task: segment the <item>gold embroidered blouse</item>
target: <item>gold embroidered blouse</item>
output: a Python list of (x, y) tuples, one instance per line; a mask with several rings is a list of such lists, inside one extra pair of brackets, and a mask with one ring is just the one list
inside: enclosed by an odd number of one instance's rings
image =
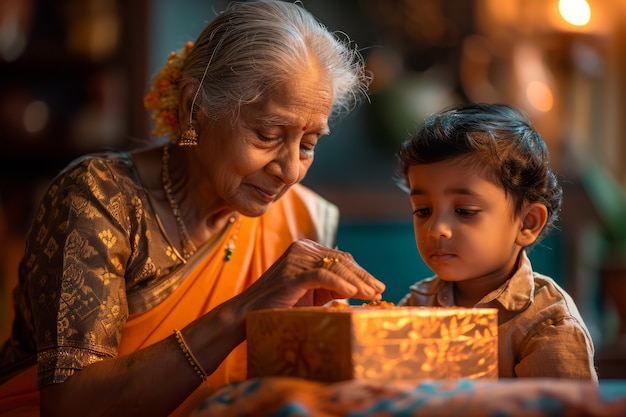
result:
[(16, 319), (12, 336), (0, 349), (0, 382), (20, 370), (39, 361), (39, 387), (62, 381), (86, 365), (107, 358), (116, 356), (122, 328), (129, 314), (147, 310), (165, 298), (173, 289), (166, 278), (182, 264), (163, 234), (129, 154), (120, 151), (86, 156), (75, 160), (53, 180), (39, 207), (27, 237), (27, 247), (19, 269), (19, 283), (15, 291)]

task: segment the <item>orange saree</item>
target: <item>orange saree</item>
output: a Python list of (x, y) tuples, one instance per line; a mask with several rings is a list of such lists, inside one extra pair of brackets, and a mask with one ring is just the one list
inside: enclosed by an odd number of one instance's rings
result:
[[(297, 184), (269, 209), (263, 216), (256, 218), (241, 217), (220, 239), (209, 247), (201, 247), (176, 274), (170, 285), (177, 286), (168, 297), (153, 308), (130, 315), (123, 328), (118, 355), (129, 354), (170, 336), (175, 328), (181, 329), (195, 319), (246, 289), (297, 239), (310, 238), (328, 246), (334, 245), (338, 216), (337, 208), (306, 188)], [(36, 365), (0, 385), (0, 416), (39, 416)], [(212, 390), (231, 382), (244, 380), (246, 376), (246, 347), (244, 342), (233, 351), (198, 390), (204, 399), (208, 390)], [(224, 247), (236, 235), (236, 246), (230, 261), (224, 261)], [(193, 395), (173, 415), (182, 415), (194, 404)]]

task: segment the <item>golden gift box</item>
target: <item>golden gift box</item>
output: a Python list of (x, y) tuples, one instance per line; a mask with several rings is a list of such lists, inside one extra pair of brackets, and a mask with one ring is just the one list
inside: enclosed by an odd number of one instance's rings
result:
[(258, 310), (247, 314), (248, 377), (281, 376), (293, 376), (327, 382), (351, 379), (379, 378), (388, 379), (448, 379), (452, 378), (493, 379), (498, 377), (497, 309), (483, 308), (409, 307), (378, 308), (349, 306), (340, 308), (328, 307), (302, 307)]

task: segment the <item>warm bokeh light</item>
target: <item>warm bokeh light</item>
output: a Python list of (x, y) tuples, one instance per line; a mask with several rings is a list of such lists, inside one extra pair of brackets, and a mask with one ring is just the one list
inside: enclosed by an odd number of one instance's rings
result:
[(554, 103), (554, 99), (553, 94), (549, 86), (543, 82), (539, 81), (531, 81), (527, 86), (526, 91), (526, 95), (531, 105), (536, 109), (542, 112), (546, 112), (550, 111), (553, 107)]
[(36, 133), (44, 129), (48, 122), (49, 118), (49, 110), (47, 104), (42, 101), (34, 101), (26, 106), (23, 116), (24, 129), (29, 133)]
[(589, 3), (585, 0), (559, 0), (558, 7), (560, 13), (564, 20), (573, 25), (578, 26), (584, 26), (589, 23), (591, 16), (591, 9)]

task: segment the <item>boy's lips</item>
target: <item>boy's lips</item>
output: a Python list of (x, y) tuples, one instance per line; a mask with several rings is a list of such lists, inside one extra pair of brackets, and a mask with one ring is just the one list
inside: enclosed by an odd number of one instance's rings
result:
[(445, 251), (437, 250), (436, 250), (434, 251), (429, 252), (428, 257), (430, 259), (435, 262), (446, 262), (455, 258), (457, 257), (454, 253)]

